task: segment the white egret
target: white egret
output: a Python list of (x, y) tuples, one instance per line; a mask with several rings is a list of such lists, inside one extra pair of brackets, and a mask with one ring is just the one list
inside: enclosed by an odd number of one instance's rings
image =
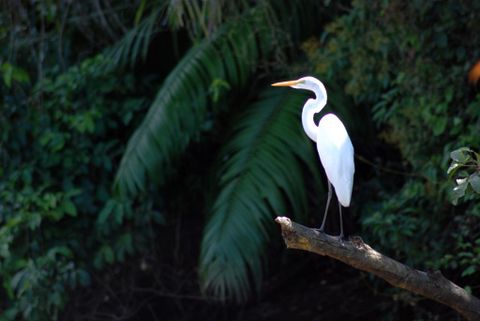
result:
[(313, 91), (317, 97), (308, 99), (303, 108), (302, 115), (302, 122), (304, 130), (308, 137), (317, 143), (317, 148), (320, 158), (328, 179), (328, 195), (326, 207), (322, 223), (319, 230), (323, 232), (330, 202), (332, 195), (332, 183), (339, 203), (340, 229), (340, 239), (344, 236), (343, 229), (342, 206), (346, 207), (350, 206), (354, 172), (354, 151), (351, 141), (344, 125), (336, 115), (329, 113), (322, 117), (318, 124), (315, 124), (314, 115), (322, 110), (325, 106), (327, 102), (327, 95), (325, 87), (322, 82), (315, 78), (309, 76), (295, 80), (275, 83), (271, 86), (288, 86), (297, 89), (303, 89)]

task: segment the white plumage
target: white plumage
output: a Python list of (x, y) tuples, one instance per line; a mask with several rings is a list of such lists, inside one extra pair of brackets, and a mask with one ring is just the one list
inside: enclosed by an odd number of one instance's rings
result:
[(350, 206), (352, 193), (354, 170), (354, 149), (345, 127), (339, 118), (335, 115), (330, 113), (322, 117), (318, 125), (315, 122), (314, 115), (322, 110), (327, 102), (327, 93), (322, 82), (315, 78), (310, 76), (291, 81), (281, 82), (273, 84), (272, 86), (289, 86), (293, 88), (313, 91), (316, 95), (316, 99), (308, 99), (303, 108), (302, 115), (302, 123), (304, 130), (308, 137), (317, 143), (317, 148), (322, 165), (324, 167), (329, 183), (328, 182), (329, 191), (323, 221), (319, 231), (323, 231), (330, 201), (332, 192), (331, 185), (333, 185), (339, 203), (340, 225), (340, 237), (343, 238), (343, 226), (341, 206), (347, 207)]
[(347, 207), (350, 205), (352, 192), (354, 171), (353, 150), (353, 146), (344, 125), (336, 115), (329, 113), (321, 119), (318, 126), (317, 139), (317, 148), (321, 162), (325, 170), (328, 179), (332, 184), (335, 190), (338, 199), (342, 206)]

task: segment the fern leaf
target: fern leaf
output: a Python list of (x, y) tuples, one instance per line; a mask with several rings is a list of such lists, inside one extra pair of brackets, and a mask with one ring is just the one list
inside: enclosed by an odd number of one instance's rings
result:
[(145, 59), (152, 35), (156, 32), (155, 26), (163, 10), (162, 6), (159, 6), (152, 8), (150, 15), (139, 22), (123, 36), (123, 38), (110, 48), (106, 50), (105, 55), (111, 63), (107, 68), (122, 67), (128, 64), (132, 66), (138, 59), (140, 53), (143, 59)]
[(314, 149), (302, 130), (300, 116), (305, 97), (289, 91), (282, 92), (267, 90), (262, 95), (259, 101), (250, 106), (233, 130), (232, 138), (224, 148), (222, 159), (227, 158), (221, 167), (219, 183), (220, 192), (213, 206), (202, 240), (200, 260), (200, 276), (203, 289), (223, 299), (230, 298), (241, 302), (247, 299), (251, 291), (251, 283), (259, 287), (262, 276), (262, 253), (269, 236), (268, 231), (272, 224), (273, 215), (290, 212), (293, 208), (293, 214), (297, 219), (306, 213), (307, 195), (303, 172), (306, 166), (314, 173), (319, 163)]
[(118, 170), (115, 182), (116, 192), (134, 194), (145, 188), (147, 175), (157, 181), (161, 181), (167, 167), (175, 157), (185, 149), (191, 139), (200, 129), (202, 124), (207, 118), (211, 112), (217, 112), (218, 108), (208, 95), (209, 89), (214, 81), (220, 79), (226, 82), (230, 87), (241, 88), (253, 74), (258, 64), (262, 48), (269, 39), (270, 35), (265, 29), (257, 30), (253, 26), (262, 26), (266, 19), (270, 19), (268, 11), (263, 6), (251, 10), (243, 17), (233, 21), (217, 31), (211, 38), (205, 39), (188, 52), (165, 80), (144, 120), (129, 141)]

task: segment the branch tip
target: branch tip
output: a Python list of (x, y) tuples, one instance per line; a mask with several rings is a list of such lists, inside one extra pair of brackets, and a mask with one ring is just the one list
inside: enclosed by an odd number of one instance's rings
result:
[(282, 216), (278, 216), (275, 220), (277, 223), (281, 225), (282, 229), (292, 230), (293, 229), (292, 222), (288, 217)]

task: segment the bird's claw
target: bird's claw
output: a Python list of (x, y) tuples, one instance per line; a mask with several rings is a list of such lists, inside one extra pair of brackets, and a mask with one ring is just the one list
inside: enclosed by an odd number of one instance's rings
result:
[(320, 233), (327, 235), (333, 238), (337, 241), (343, 244), (347, 241), (347, 238), (342, 234), (335, 236), (330, 235), (325, 232), (324, 229), (320, 228), (313, 228), (314, 231)]
[(313, 228), (314, 231), (321, 233), (326, 234), (324, 230), (324, 228)]

